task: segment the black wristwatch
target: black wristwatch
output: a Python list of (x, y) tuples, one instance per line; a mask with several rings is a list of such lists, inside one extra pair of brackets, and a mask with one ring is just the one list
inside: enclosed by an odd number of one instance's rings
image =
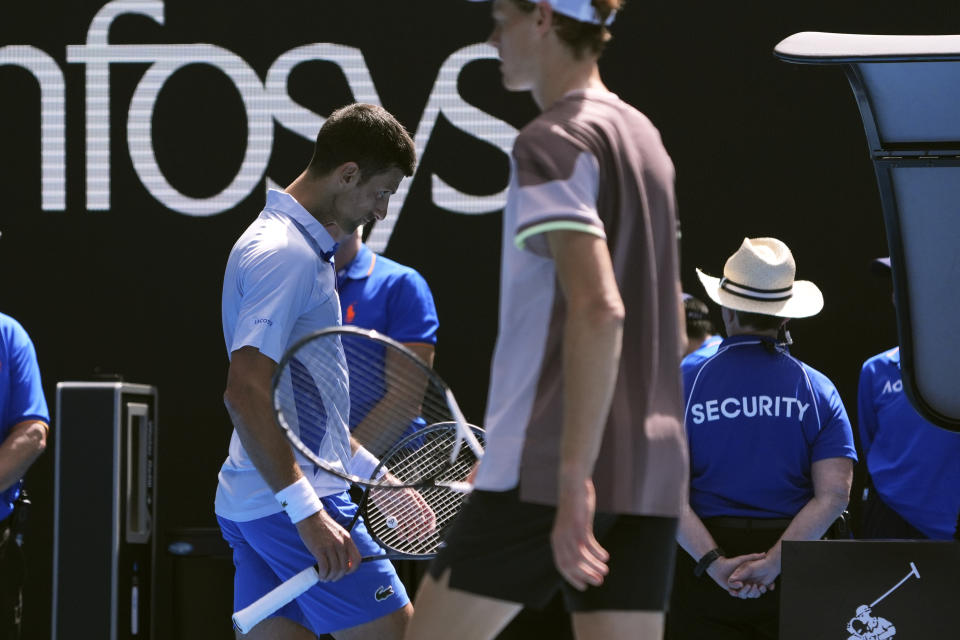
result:
[(701, 577), (715, 560), (720, 557), (725, 557), (725, 553), (721, 548), (717, 547), (707, 552), (700, 560), (699, 560), (694, 569), (694, 575), (697, 577)]

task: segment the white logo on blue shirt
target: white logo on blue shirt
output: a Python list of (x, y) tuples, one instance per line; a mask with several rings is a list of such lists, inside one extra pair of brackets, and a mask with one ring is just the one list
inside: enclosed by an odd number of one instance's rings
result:
[(758, 396), (728, 397), (721, 400), (715, 399), (691, 405), (690, 410), (694, 424), (701, 424), (706, 421), (711, 422), (717, 421), (722, 418), (729, 419), (763, 417), (776, 417), (797, 418), (800, 422), (811, 404), (802, 402), (798, 399), (789, 397), (760, 395)]
[(888, 379), (885, 384), (883, 388), (881, 393), (883, 394), (899, 392), (902, 392), (903, 388), (902, 380), (898, 379), (892, 382)]

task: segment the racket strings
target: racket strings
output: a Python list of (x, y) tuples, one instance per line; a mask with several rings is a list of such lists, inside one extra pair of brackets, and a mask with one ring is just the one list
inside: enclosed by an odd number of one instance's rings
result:
[[(389, 439), (384, 436), (402, 433), (410, 427), (410, 423), (418, 418), (427, 423), (449, 419), (450, 411), (443, 396), (444, 391), (419, 365), (403, 354), (391, 354), (386, 358), (376, 352), (377, 344), (347, 335), (344, 344), (349, 377), (351, 406), (350, 423), (354, 438), (373, 451), (384, 453), (375, 443)], [(393, 439), (388, 446), (393, 446), (397, 440)]]
[(350, 359), (351, 398), (351, 434), (354, 439), (376, 455), (383, 455), (402, 437), (411, 433), (419, 427), (450, 419), (450, 412), (435, 385), (426, 380), (420, 385), (399, 378), (394, 382), (397, 373), (388, 369), (381, 374), (389, 381), (385, 391), (381, 393), (381, 388), (368, 381), (363, 365)]
[[(295, 352), (286, 357), (274, 387), (274, 404), (278, 418), (296, 447), (308, 458), (321, 467), (339, 473), (348, 473), (352, 448), (361, 445), (376, 457), (382, 457), (399, 442), (427, 425), (450, 420), (451, 414), (445, 395), (445, 386), (413, 356), (363, 335), (343, 332), (323, 332), (299, 344)], [(351, 448), (343, 426), (351, 427), (350, 438), (356, 443)]]
[[(394, 552), (412, 555), (431, 555), (437, 552), (449, 525), (458, 513), (467, 495), (441, 485), (412, 489), (371, 488), (367, 507), (364, 516), (368, 529), (384, 547)], [(430, 477), (439, 482), (461, 482), (468, 476), (476, 461), (475, 455), (467, 448), (462, 449), (452, 465), (448, 459), (457, 439), (456, 425), (450, 422), (428, 428), (418, 447), (410, 446), (394, 453), (384, 463), (390, 474), (404, 484), (412, 478)]]
[(378, 508), (375, 516), (371, 516), (367, 523), (367, 527), (385, 549), (392, 552), (410, 555), (432, 555), (437, 553), (443, 540), (442, 534), (459, 511), (465, 499), (465, 495), (446, 489), (432, 487), (428, 489), (416, 489), (388, 490), (393, 494), (404, 492), (417, 492), (419, 498), (428, 504), (433, 514), (432, 518), (423, 516), (419, 510), (397, 508), (398, 501), (394, 499), (385, 501), (387, 506), (382, 509)]

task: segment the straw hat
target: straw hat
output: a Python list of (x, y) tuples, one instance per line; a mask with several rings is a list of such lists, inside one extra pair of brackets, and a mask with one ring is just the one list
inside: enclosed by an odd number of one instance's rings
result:
[(709, 297), (718, 304), (736, 310), (789, 318), (801, 318), (815, 315), (824, 307), (822, 294), (816, 285), (808, 281), (795, 280), (795, 261), (789, 248), (782, 242), (773, 238), (745, 238), (739, 249), (726, 261), (722, 278), (711, 277), (697, 268), (697, 274)]

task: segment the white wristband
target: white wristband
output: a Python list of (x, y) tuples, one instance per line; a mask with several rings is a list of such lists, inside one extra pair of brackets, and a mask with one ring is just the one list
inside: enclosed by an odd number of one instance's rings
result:
[(318, 512), (323, 510), (323, 506), (309, 480), (302, 476), (299, 480), (275, 494), (276, 499), (294, 524)]
[[(365, 448), (360, 445), (353, 455), (350, 462), (350, 472), (360, 478), (364, 480), (372, 478), (374, 471), (380, 463), (380, 460)], [(378, 475), (378, 477), (384, 474), (387, 469), (381, 469)]]

